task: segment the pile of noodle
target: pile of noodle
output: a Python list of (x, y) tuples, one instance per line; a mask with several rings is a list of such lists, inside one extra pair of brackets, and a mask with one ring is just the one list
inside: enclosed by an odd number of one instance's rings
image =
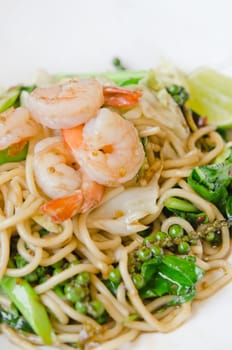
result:
[[(66, 221), (62, 224), (56, 224), (40, 213), (39, 208), (46, 199), (36, 185), (33, 169), (34, 146), (40, 139), (52, 135), (52, 131), (47, 129), (30, 141), (27, 159), (23, 162), (0, 165), (0, 279), (4, 275), (18, 277), (27, 275), (39, 266), (49, 266), (63, 259), (72, 262), (78, 257), (80, 263), (58, 273), (45, 282), (36, 286), (35, 290), (50, 314), (54, 333), (54, 346), (64, 350), (72, 349), (72, 343), (82, 343), (85, 349), (110, 350), (119, 348), (122, 344), (135, 339), (143, 332), (170, 332), (186, 321), (191, 316), (192, 301), (160, 310), (173, 299), (173, 295), (165, 295), (146, 304), (141, 299), (128, 271), (128, 254), (137, 248), (143, 240), (138, 231), (152, 223), (154, 232), (160, 230), (167, 232), (171, 224), (180, 224), (187, 233), (195, 230), (190, 223), (179, 217), (174, 216), (166, 218), (163, 212), (164, 202), (167, 198), (174, 196), (188, 200), (207, 215), (210, 222), (224, 217), (215, 206), (195, 193), (186, 182), (186, 178), (195, 166), (209, 164), (223, 150), (225, 143), (213, 125), (205, 126), (192, 132), (187, 125), (181, 111), (174, 101), (163, 92), (158, 97), (148, 88), (144, 87), (144, 92), (139, 105), (123, 113), (123, 117), (131, 121), (137, 129), (140, 137), (148, 137), (145, 146), (146, 162), (141, 176), (118, 188), (109, 188), (98, 207)], [(222, 227), (222, 244), (216, 248), (198, 240), (197, 244), (191, 247), (189, 254), (196, 257), (196, 264), (205, 271), (205, 275), (197, 285), (197, 292), (195, 300), (201, 300), (209, 297), (229, 282), (232, 277), (232, 268), (227, 260), (230, 250), (230, 239), (228, 227)], [(78, 312), (52, 290), (56, 285), (84, 271), (91, 273), (91, 295), (102, 302), (110, 317), (110, 321), (101, 325), (91, 318)], [(2, 332), (22, 349), (33, 349), (37, 345), (42, 345), (41, 339), (36, 335), (17, 332), (6, 325), (1, 325)], [(131, 212), (125, 220), (115, 217), (103, 217), (108, 204), (117, 197), (123, 201), (121, 205), (128, 199), (132, 204)], [(114, 263), (118, 263), (122, 278), (116, 297), (109, 291), (99, 277), (106, 278)], [(17, 251), (28, 262), (26, 266), (15, 269), (8, 266), (12, 238), (18, 237)], [(212, 146), (210, 151), (201, 150), (199, 142), (203, 137)], [(141, 195), (145, 198), (146, 208), (136, 208), (136, 198)], [(4, 295), (0, 295), (0, 305), (10, 306), (10, 300)], [(50, 233), (42, 238), (38, 232), (41, 227), (49, 229)], [(138, 319), (125, 322), (133, 313), (139, 315)], [(135, 188), (135, 193), (129, 191)]]

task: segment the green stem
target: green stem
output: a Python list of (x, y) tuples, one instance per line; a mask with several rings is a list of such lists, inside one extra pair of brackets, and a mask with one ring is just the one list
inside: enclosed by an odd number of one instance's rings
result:
[(19, 96), (21, 91), (21, 87), (19, 86), (15, 86), (17, 87), (13, 87), (4, 92), (0, 97), (0, 113), (4, 112), (4, 111), (13, 106), (16, 101), (17, 100)]
[(199, 210), (191, 203), (186, 200), (174, 197), (169, 197), (164, 203), (165, 207), (169, 209), (170, 210), (177, 210), (186, 212), (190, 212), (194, 213), (195, 212), (199, 212)]
[(139, 81), (140, 80), (147, 74), (147, 71), (138, 71), (126, 70), (122, 70), (120, 71), (107, 72), (101, 73), (102, 72), (96, 73), (87, 73), (67, 74), (57, 74), (53, 76), (55, 79), (59, 80), (63, 78), (71, 78), (75, 77), (86, 78), (99, 78), (103, 77), (107, 78), (111, 80), (115, 83), (119, 85), (125, 81), (125, 80), (129, 80), (131, 79)]
[(45, 344), (50, 345), (53, 343), (52, 338), (52, 327), (45, 308), (40, 301), (38, 296), (34, 290), (27, 281), (21, 278), (16, 278), (12, 277), (4, 276), (0, 284), (0, 285), (4, 291), (15, 305), (20, 311), (37, 335), (38, 334), (40, 336)]

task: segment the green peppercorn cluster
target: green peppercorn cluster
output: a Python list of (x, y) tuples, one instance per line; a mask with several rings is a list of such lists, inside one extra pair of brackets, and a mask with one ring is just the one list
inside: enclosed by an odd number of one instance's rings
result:
[(201, 225), (197, 230), (189, 233), (185, 232), (183, 228), (179, 224), (174, 224), (169, 227), (168, 233), (160, 231), (151, 234), (143, 239), (143, 244), (137, 250), (129, 255), (128, 267), (134, 283), (137, 289), (143, 288), (145, 283), (143, 275), (141, 274), (141, 270), (143, 263), (155, 258), (163, 257), (165, 254), (164, 248), (175, 254), (184, 255), (188, 254), (192, 245), (195, 245), (198, 239), (204, 240), (213, 245), (219, 244), (219, 242), (221, 235), (221, 228), (228, 224), (223, 220), (217, 220), (214, 222)]
[(175, 224), (169, 227), (168, 233), (163, 232), (159, 231), (145, 238), (143, 244), (148, 250), (156, 252), (158, 248), (163, 250), (165, 248), (172, 250), (176, 253), (182, 254), (186, 254), (189, 252), (191, 244), (195, 244), (196, 240), (195, 241), (193, 235), (188, 235), (186, 234), (181, 226), (177, 224)]
[(213, 245), (217, 246), (221, 244), (221, 239), (222, 239), (221, 235), (221, 231), (223, 227), (230, 227), (230, 224), (228, 220), (224, 219), (222, 220), (215, 220), (214, 222), (200, 225), (197, 231), (198, 237), (201, 238), (205, 239), (205, 240)]
[(67, 281), (63, 285), (63, 290), (64, 298), (68, 300), (74, 307), (78, 312), (87, 315), (91, 317), (100, 323), (105, 323), (107, 319), (107, 315), (104, 306), (101, 301), (96, 299), (92, 300), (90, 292), (90, 280), (91, 280), (89, 272), (82, 272), (75, 277)]
[(144, 241), (143, 245), (138, 249), (134, 252), (129, 253), (128, 266), (129, 273), (130, 273), (134, 284), (137, 289), (141, 289), (145, 284), (144, 276), (141, 273), (142, 264), (147, 261), (153, 258), (158, 258), (164, 255), (164, 251), (163, 248), (157, 245), (149, 245), (145, 243), (149, 241), (148, 240), (146, 240), (150, 237), (147, 237)]
[(169, 227), (168, 233), (160, 231), (153, 233), (145, 238), (143, 244), (147, 249), (144, 250), (148, 256), (152, 254), (152, 250), (158, 249), (156, 247), (169, 249), (173, 252), (179, 254), (187, 254), (190, 250), (191, 246), (196, 244), (198, 239), (204, 240), (214, 246), (221, 244), (221, 230), (223, 226), (227, 226), (229, 224), (224, 220), (216, 220), (212, 223), (203, 224), (198, 227), (196, 231), (188, 232), (190, 233), (185, 232), (183, 228), (179, 224), (174, 224)]

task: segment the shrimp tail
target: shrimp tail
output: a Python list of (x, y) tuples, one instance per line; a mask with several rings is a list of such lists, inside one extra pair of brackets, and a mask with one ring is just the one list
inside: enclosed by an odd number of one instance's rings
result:
[(79, 148), (82, 143), (83, 138), (82, 133), (83, 135), (83, 125), (80, 125), (72, 128), (62, 129), (62, 136), (65, 143), (68, 148), (72, 151), (78, 148)]
[(81, 208), (81, 212), (83, 213), (99, 204), (103, 196), (104, 192), (104, 186), (93, 181), (90, 181), (86, 174), (83, 174), (82, 191), (84, 195), (84, 200)]
[(50, 216), (53, 220), (54, 222), (59, 223), (60, 223), (72, 217), (81, 211), (81, 207), (83, 202), (83, 196), (82, 191), (78, 190), (71, 194), (71, 195), (60, 198), (54, 199), (47, 202), (40, 207), (41, 212), (45, 214)]
[(88, 180), (85, 175), (83, 178), (82, 190), (77, 190), (72, 194), (68, 196), (63, 197), (54, 199), (47, 202), (40, 207), (41, 212), (48, 215), (52, 218), (54, 222), (59, 223), (71, 218), (75, 215), (79, 213), (84, 213), (98, 204), (101, 200), (103, 196), (104, 192), (104, 186)]
[(104, 98), (104, 105), (115, 107), (131, 107), (137, 105), (141, 96), (142, 96), (142, 91), (140, 90), (131, 90), (118, 87), (114, 86), (106, 86), (103, 88)]

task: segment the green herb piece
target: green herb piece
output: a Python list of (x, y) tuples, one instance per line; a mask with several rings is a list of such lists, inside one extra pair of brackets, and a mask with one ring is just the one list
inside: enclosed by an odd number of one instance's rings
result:
[(189, 95), (187, 91), (186, 91), (184, 87), (174, 84), (166, 88), (168, 92), (173, 98), (175, 101), (179, 106), (183, 106), (188, 99), (189, 99)]
[(119, 284), (120, 283), (114, 282), (112, 281), (108, 279), (109, 280), (103, 280), (103, 282), (108, 289), (109, 289), (112, 294), (116, 296), (117, 295), (117, 291)]
[(0, 283), (0, 285), (4, 291), (9, 297), (25, 318), (28, 322), (36, 334), (40, 336), (45, 344), (50, 345), (53, 343), (52, 338), (52, 327), (45, 308), (40, 301), (38, 296), (28, 282), (21, 278), (16, 278), (12, 277), (4, 276)]
[(15, 329), (18, 330), (29, 333), (34, 333), (34, 332), (29, 323), (23, 317), (18, 314), (18, 312), (9, 311), (3, 310), (5, 309), (0, 309), (0, 323), (4, 323), (9, 325), (10, 327)]
[(29, 93), (31, 93), (36, 87), (35, 85), (29, 86), (23, 86), (17, 85), (19, 86), (12, 87), (7, 90), (0, 95), (0, 113), (2, 113), (6, 110), (12, 107), (16, 108), (16, 107), (20, 106), (20, 96), (22, 91), (26, 91)]
[(121, 60), (117, 57), (115, 57), (112, 62), (113, 62), (114, 67), (118, 70), (121, 71), (127, 70), (126, 69), (126, 67), (122, 64)]
[(42, 227), (39, 231), (40, 236), (42, 236), (42, 237), (47, 235), (48, 233), (49, 235), (49, 231), (47, 229), (43, 228)]
[(232, 221), (232, 195), (230, 195), (226, 202), (226, 206), (225, 211), (226, 209), (226, 215), (229, 220)]
[(193, 204), (186, 200), (174, 197), (169, 197), (166, 201), (165, 199), (164, 205), (167, 209), (172, 210), (176, 210), (180, 211), (196, 213), (199, 212), (198, 208), (196, 208)]
[(153, 258), (143, 264), (141, 268), (141, 273), (145, 282), (146, 283), (151, 280), (151, 279), (158, 270), (159, 267), (161, 263), (161, 257), (159, 256), (155, 258)]
[(20, 95), (21, 87), (19, 86), (15, 86), (17, 87), (13, 87), (5, 91), (0, 97), (0, 113), (4, 112), (4, 111), (13, 106)]
[(224, 215), (226, 212), (226, 205), (227, 201), (231, 195), (229, 193), (229, 188), (232, 183), (232, 151), (227, 159), (226, 157), (225, 162), (208, 165), (201, 166), (194, 168), (188, 178), (188, 184), (201, 196), (211, 202), (215, 204), (222, 212)]
[(142, 298), (144, 299), (158, 297), (167, 294), (176, 295), (175, 301), (171, 302), (177, 304), (194, 298), (195, 294), (195, 283), (203, 276), (204, 272), (202, 269), (195, 265), (191, 259), (187, 259), (181, 258), (175, 255), (167, 255), (143, 263), (141, 270), (141, 273), (144, 278), (145, 284), (139, 291)]
[[(73, 74), (59, 74), (54, 76), (55, 79), (59, 80), (65, 77), (66, 78), (78, 77), (83, 78), (106, 78), (112, 80), (115, 84), (120, 86), (121, 84), (125, 86), (132, 84), (128, 81), (137, 81), (137, 83), (147, 75), (147, 71), (143, 71), (123, 70), (119, 70), (117, 71), (106, 72), (100, 73), (93, 73)], [(129, 83), (124, 83), (127, 81)]]

